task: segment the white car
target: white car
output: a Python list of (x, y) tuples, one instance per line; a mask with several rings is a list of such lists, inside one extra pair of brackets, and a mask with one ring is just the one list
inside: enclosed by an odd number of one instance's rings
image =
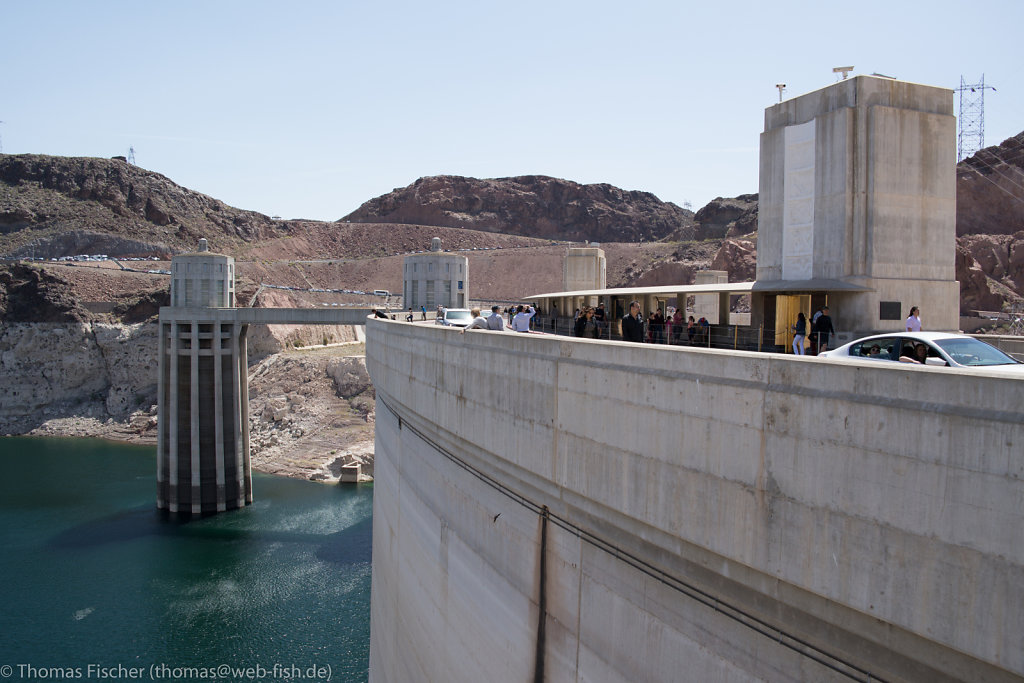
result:
[(840, 361), (859, 360), (876, 360), (884, 362), (900, 362), (900, 357), (913, 359), (922, 364), (939, 367), (972, 368), (998, 371), (1024, 377), (1024, 365), (997, 348), (967, 335), (935, 332), (905, 332), (874, 335), (860, 339), (835, 349), (821, 353), (819, 357)]
[(450, 308), (445, 310), (443, 315), (435, 317), (435, 324), (447, 326), (462, 327), (466, 327), (474, 320), (470, 309), (458, 308)]

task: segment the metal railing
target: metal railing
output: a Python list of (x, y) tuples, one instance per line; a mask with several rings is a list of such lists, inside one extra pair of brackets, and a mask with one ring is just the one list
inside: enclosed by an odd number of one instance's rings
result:
[[(792, 353), (792, 335), (787, 336), (787, 345), (775, 344), (776, 328), (762, 325), (755, 327), (736, 325), (696, 325), (692, 331), (685, 326), (664, 325), (652, 330), (650, 324), (644, 321), (644, 342), (669, 346), (696, 347), (782, 353)], [(566, 336), (575, 336), (573, 318), (561, 317), (555, 319), (538, 315), (534, 329), (541, 332)], [(620, 320), (599, 322), (599, 339), (621, 341)], [(809, 354), (811, 347), (808, 340), (807, 349)]]

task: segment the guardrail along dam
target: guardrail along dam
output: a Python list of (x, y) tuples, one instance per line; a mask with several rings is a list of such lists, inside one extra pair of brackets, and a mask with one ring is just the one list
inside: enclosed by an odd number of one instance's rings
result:
[(409, 681), (947, 681), (1010, 681), (1024, 672), (1024, 381), (990, 374), (824, 361), (815, 358), (683, 348), (444, 328), (372, 319), (367, 322), (367, 363), (377, 394), (370, 666), (373, 683)]

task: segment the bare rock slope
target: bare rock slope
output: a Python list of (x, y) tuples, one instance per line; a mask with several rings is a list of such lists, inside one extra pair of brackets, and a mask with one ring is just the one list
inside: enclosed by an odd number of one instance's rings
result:
[(995, 145), (981, 150), (974, 155), (960, 162), (957, 167), (957, 236), (982, 234), (993, 235), (1009, 235), (1024, 232), (1024, 132)]
[(651, 193), (625, 190), (606, 184), (583, 185), (570, 181), (544, 176), (524, 176), (490, 179), (480, 179), (457, 176), (433, 176), (419, 179), (412, 184), (368, 201), (342, 220), (354, 222), (401, 223), (455, 227), (562, 240), (612, 242), (631, 242), (658, 240), (670, 234), (682, 235), (681, 239), (693, 239), (693, 213), (668, 202), (663, 202)]
[(0, 252), (16, 256), (58, 256), (66, 254), (167, 254), (193, 248), (199, 237), (207, 237), (213, 246), (225, 248), (269, 237), (282, 230), (281, 224), (259, 213), (232, 208), (216, 199), (177, 185), (163, 175), (129, 164), (124, 160), (34, 155), (0, 155)]

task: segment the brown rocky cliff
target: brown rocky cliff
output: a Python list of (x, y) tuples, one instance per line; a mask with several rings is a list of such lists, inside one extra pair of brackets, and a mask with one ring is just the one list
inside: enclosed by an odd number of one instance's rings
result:
[(969, 315), (971, 311), (1000, 311), (1007, 293), (1003, 287), (986, 273), (966, 246), (958, 242), (956, 253), (955, 267), (956, 277), (960, 283), (961, 291), (961, 298), (960, 303), (961, 315)]
[(39, 268), (18, 264), (14, 264), (9, 267), (0, 269), (0, 322), (6, 324), (26, 322), (41, 322), (58, 323), (83, 322), (89, 318), (88, 312), (81, 308), (70, 283)]
[(398, 223), (455, 227), (561, 240), (611, 242), (633, 242), (657, 240), (674, 233), (688, 235), (682, 239), (692, 239), (693, 213), (645, 192), (627, 191), (605, 184), (582, 185), (574, 182), (543, 176), (525, 176), (491, 179), (480, 179), (455, 176), (434, 176), (421, 178), (409, 186), (370, 200), (341, 220), (353, 222)]
[(694, 218), (698, 225), (694, 239), (721, 239), (729, 237), (736, 237), (757, 232), (758, 194), (743, 194), (733, 198), (716, 198), (703, 207), (695, 214)]
[(983, 149), (957, 165), (957, 215), (956, 230), (958, 236), (978, 234), (997, 235), (1010, 235), (1024, 230), (1024, 131), (998, 145)]
[(728, 271), (730, 282), (740, 282), (753, 281), (756, 276), (756, 244), (755, 240), (730, 238), (724, 241), (714, 258), (710, 266), (711, 270), (721, 270)]
[(266, 238), (281, 230), (283, 225), (259, 213), (232, 208), (213, 198), (177, 185), (164, 176), (129, 164), (123, 160), (35, 155), (0, 155), (0, 255), (53, 257), (65, 255), (103, 253), (111, 255), (159, 253), (166, 254), (194, 248), (199, 237), (207, 237), (213, 248), (226, 249), (230, 246)]

